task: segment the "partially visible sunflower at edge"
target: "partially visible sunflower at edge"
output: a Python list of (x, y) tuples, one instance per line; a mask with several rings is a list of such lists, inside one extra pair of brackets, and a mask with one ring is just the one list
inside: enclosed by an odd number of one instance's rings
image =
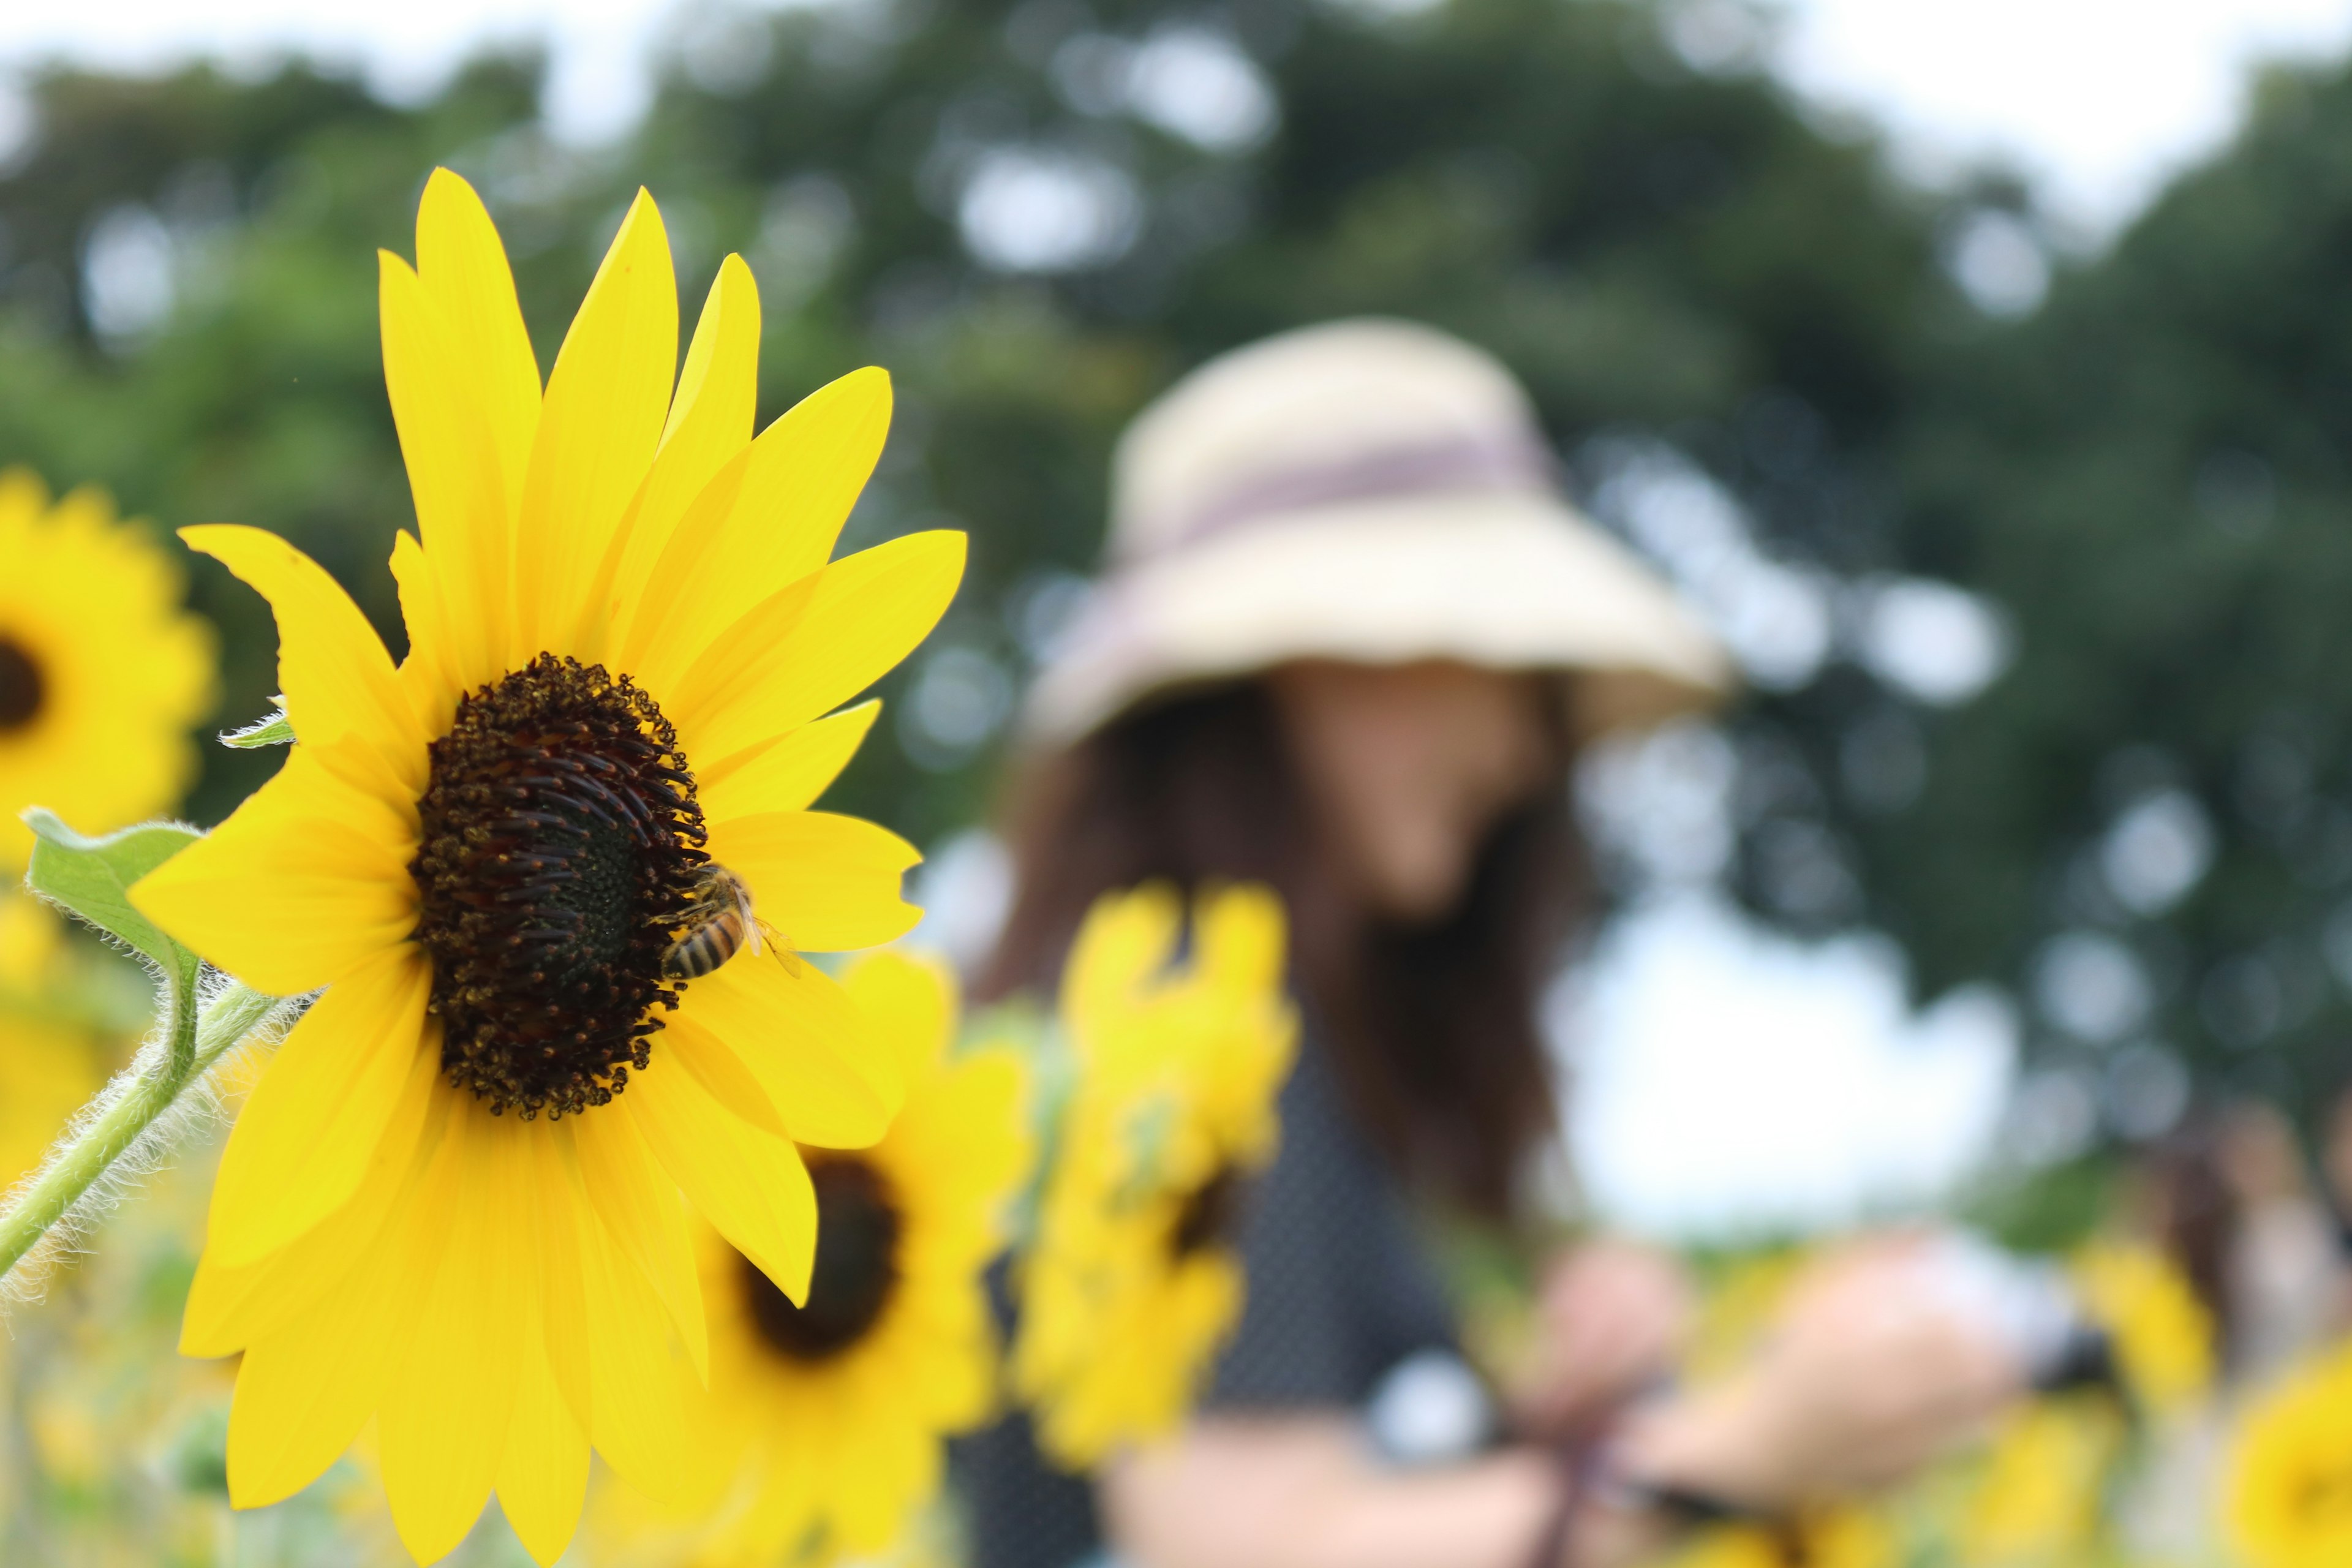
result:
[(178, 563), (137, 524), (118, 519), (105, 493), (87, 487), (53, 501), (38, 477), (18, 467), (0, 476), (0, 1189), (36, 1166), (70, 1115), (103, 1081), (121, 1051), (74, 1019), (58, 994), (68, 972), (58, 916), (19, 887), (32, 837), (17, 814), (34, 804), (53, 809), (85, 832), (106, 833), (175, 805), (197, 769), (190, 731), (215, 701), (215, 643), (209, 623), (180, 607), (185, 584)]
[(2303, 1364), (2262, 1395), (2243, 1415), (2229, 1461), (2222, 1513), (2226, 1536), (2247, 1568), (2337, 1568), (2352, 1560), (2352, 1342)]
[(657, 1544), (648, 1557), (722, 1567), (866, 1558), (890, 1546), (940, 1484), (944, 1436), (977, 1425), (993, 1411), (998, 1354), (983, 1272), (1007, 1242), (1011, 1203), (1029, 1175), (1034, 1150), (1025, 1060), (1011, 1048), (983, 1046), (950, 1054), (957, 1014), (951, 982), (934, 965), (892, 952), (862, 959), (845, 976), (849, 992), (902, 1061), (908, 1099), (886, 1138), (867, 1151), (824, 1152), (811, 1159), (820, 1215), (814, 1275), (805, 1304), (796, 1305), (715, 1230), (701, 1226), (700, 1280), (712, 1327), (710, 1390), (691, 1405), (691, 1424), (709, 1445), (702, 1467), (714, 1489), (688, 1507), (698, 1520), (663, 1551), (661, 1521), (616, 1495), (614, 1536)]
[(11, 882), (23, 871), (32, 838), (16, 814), (32, 804), (54, 809), (83, 833), (106, 833), (173, 807), (194, 775), (198, 761), (189, 732), (215, 701), (215, 641), (209, 624), (181, 608), (184, 582), (178, 563), (135, 523), (119, 521), (105, 493), (85, 487), (52, 502), (40, 479), (16, 467), (0, 475), (0, 869)]
[(641, 192), (598, 271), (543, 388), (500, 241), (474, 191), (445, 170), (430, 179), (418, 215), (417, 265), (381, 257), (385, 374), (420, 527), (391, 556), (411, 650), (397, 668), (352, 602), (321, 569), (269, 533), (220, 525), (183, 534), (268, 598), (279, 626), (278, 679), (297, 741), (279, 773), (218, 828), (136, 886), (137, 906), (208, 961), (261, 992), (320, 994), (254, 1086), (224, 1152), (182, 1339), (192, 1355), (242, 1353), (227, 1441), (231, 1500), (247, 1508), (288, 1497), (327, 1468), (371, 1417), (394, 1521), (415, 1557), (436, 1560), (466, 1535), (491, 1492), (533, 1556), (551, 1563), (576, 1527), (593, 1445), (625, 1479), (656, 1497), (688, 1491), (685, 1396), (708, 1373), (709, 1337), (685, 1197), (789, 1297), (804, 1297), (814, 1256), (816, 1196), (795, 1144), (858, 1148), (879, 1139), (902, 1100), (902, 1065), (821, 969), (755, 952), (737, 889), (782, 945), (832, 952), (891, 941), (917, 917), (898, 890), (914, 849), (870, 824), (806, 809), (856, 749), (875, 708), (832, 712), (908, 654), (943, 612), (962, 570), (960, 534), (915, 534), (827, 564), (836, 537), (881, 448), (890, 407), (887, 377), (862, 371), (814, 394), (752, 439), (760, 308), (748, 268), (726, 258), (679, 371), (674, 268), (658, 212)]
[(1168, 1435), (1186, 1415), (1210, 1358), (1237, 1318), (1245, 1283), (1229, 1236), (1250, 1178), (1272, 1159), (1278, 1132), (1274, 1100), (1295, 1052), (1297, 1018), (1284, 992), (1285, 922), (1278, 900), (1264, 888), (1234, 887), (1202, 895), (1192, 912), (1190, 955), (1172, 968), (1185, 910), (1171, 889), (1155, 886), (1099, 900), (1083, 924), (1066, 966), (1060, 1016), (1079, 1075), (1061, 1122), (1034, 1242), (1018, 1268), (1021, 1320), (1011, 1369), (1014, 1391), (1034, 1408), (1040, 1447), (1062, 1466), (1083, 1469), (1124, 1445)]

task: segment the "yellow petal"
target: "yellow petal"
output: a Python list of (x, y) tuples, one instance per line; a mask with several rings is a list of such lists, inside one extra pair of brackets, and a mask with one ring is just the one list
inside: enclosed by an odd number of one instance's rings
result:
[(396, 1529), (411, 1553), (423, 1563), (435, 1562), (459, 1543), (487, 1504), (506, 1447), (528, 1325), (536, 1318), (537, 1294), (516, 1221), (522, 1177), (520, 1141), (541, 1131), (509, 1118), (492, 1118), (469, 1095), (445, 1086), (438, 1099), (448, 1121), (434, 1174), (424, 1189), (421, 1213), (444, 1230), (444, 1250), (421, 1305), (400, 1372), (386, 1387), (379, 1409), (379, 1454), (385, 1489)]
[(395, 1369), (404, 1362), (419, 1309), (439, 1267), (445, 1233), (439, 1211), (427, 1217), (418, 1205), (451, 1190), (427, 1182), (422, 1163), (394, 1185), (399, 1199), (351, 1268), (312, 1304), (246, 1348), (232, 1404), (227, 1443), (227, 1476), (231, 1502), (239, 1509), (264, 1506), (299, 1491), (334, 1461), (380, 1402)]
[(751, 442), (756, 408), (761, 314), (756, 283), (740, 257), (730, 254), (720, 266), (692, 338), (662, 439), (632, 528), (607, 557), (615, 560), (609, 595), (591, 602), (606, 605), (616, 632), (624, 636), (658, 560), (688, 510), (728, 463)]
[(548, 1568), (562, 1554), (578, 1525), (587, 1484), (590, 1451), (587, 1439), (559, 1392), (545, 1356), (534, 1349), (526, 1352), (504, 1455), (498, 1476), (497, 1491), (505, 1517), (536, 1563)]
[(279, 772), (208, 837), (187, 847), (132, 887), (132, 905), (214, 965), (263, 992), (290, 996), (330, 984), (405, 941), (415, 921), (415, 891), (406, 867), (414, 844), (386, 844), (348, 826), (353, 792), (321, 768), (306, 745), (296, 745)]
[[(410, 639), (409, 652), (396, 673), (423, 732), (430, 736), (447, 732), (458, 693), (471, 684), (456, 656), (457, 637), (447, 612), (441, 576), (414, 535), (404, 531), (396, 533), (390, 563)], [(471, 629), (472, 641), (479, 642), (478, 627)]]
[(871, 954), (854, 963), (844, 976), (845, 984), (880, 1043), (897, 1051), (906, 1083), (918, 1084), (944, 1056), (954, 1025), (957, 1005), (953, 974), (940, 963), (898, 952)]
[(591, 1442), (626, 1482), (660, 1502), (677, 1498), (691, 1489), (681, 1392), (696, 1375), (671, 1336), (660, 1331), (667, 1310), (651, 1286), (591, 1213), (582, 1210), (579, 1229), (592, 1396)]
[(308, 742), (327, 746), (348, 737), (358, 737), (384, 770), (386, 797), (413, 799), (424, 787), (428, 762), (425, 741), (381, 640), (341, 586), (318, 565), (276, 535), (239, 525), (215, 524), (182, 529), (179, 535), (194, 550), (214, 556), (269, 601), (279, 632), (278, 681), (296, 733)]
[(816, 1225), (815, 1195), (804, 1165), (791, 1142), (749, 1125), (711, 1097), (695, 1077), (659, 1060), (632, 1084), (625, 1102), (662, 1163), (697, 1207), (739, 1252), (753, 1260), (793, 1300), (804, 1303), (814, 1257)]
[(647, 472), (665, 425), (677, 359), (676, 281), (666, 234), (650, 196), (640, 191), (586, 295), (549, 378), (520, 511), (515, 546), (516, 640), (509, 649), (517, 664), (569, 638), (579, 624), (591, 577)]
[(1234, 993), (1272, 992), (1279, 985), (1284, 970), (1286, 923), (1281, 902), (1270, 889), (1261, 885), (1239, 885), (1223, 889), (1202, 900), (1197, 917), (1199, 973), (1221, 987)]
[(589, 1208), (584, 1182), (579, 1172), (573, 1121), (549, 1125), (546, 1136), (525, 1143), (538, 1224), (534, 1239), (540, 1262), (543, 1331), (550, 1372), (577, 1426), (586, 1432), (593, 1415), (593, 1393), (589, 1366), (590, 1352), (579, 1223)]
[(445, 655), (451, 673), (461, 689), (484, 682), (504, 668), (511, 508), (488, 420), (477, 398), (483, 386), (455, 326), (404, 260), (380, 251), (380, 310), (385, 379), (423, 542), (443, 595), (450, 639)]
[(681, 733), (690, 732), (704, 716), (724, 712), (740, 702), (755, 685), (773, 677), (778, 649), (790, 647), (792, 636), (809, 611), (822, 582), (822, 574), (813, 574), (776, 592), (727, 627), (682, 671), (664, 655), (684, 646), (673, 640), (658, 650), (640, 672), (641, 679)]
[(890, 416), (890, 387), (887, 373), (869, 367), (828, 384), (778, 419), (753, 442), (732, 505), (698, 529), (678, 528), (650, 574), (624, 657), (632, 669), (639, 668), (665, 637), (684, 639), (677, 659), (689, 660), (704, 642), (774, 592), (823, 566), (882, 448)]
[[(1034, 1149), (1028, 1113), (1029, 1079), (1026, 1058), (1009, 1047), (984, 1047), (957, 1053), (929, 1093), (912, 1099), (891, 1131), (890, 1149), (907, 1148), (933, 1171), (953, 1171), (961, 1195), (968, 1197), (981, 1212), (980, 1233), (992, 1239), (1003, 1219), (995, 1211), (1027, 1178)], [(988, 1253), (996, 1250), (993, 1239), (982, 1243)]]
[(434, 1119), (427, 1112), (439, 1081), (437, 1033), (429, 1037), (416, 1070), (403, 1089), (404, 1104), (394, 1115), (395, 1126), (420, 1121), (425, 1124), (407, 1153), (400, 1154), (398, 1136), (382, 1138), (354, 1194), (343, 1206), (278, 1252), (252, 1264), (225, 1268), (208, 1248), (199, 1261), (184, 1310), (181, 1353), (198, 1357), (227, 1355), (284, 1331), (373, 1256), (396, 1243), (407, 1200), (429, 1167), (446, 1118)]
[(625, 1257), (652, 1286), (685, 1343), (698, 1377), (708, 1380), (707, 1325), (692, 1258), (691, 1240), (673, 1179), (666, 1175), (629, 1117), (592, 1112), (580, 1118), (574, 1135), (588, 1205)]
[(501, 239), (478, 195), (464, 179), (446, 168), (437, 168), (429, 180), (418, 211), (416, 269), (425, 293), (467, 348), (467, 382), (485, 419), (500, 471), (505, 503), (501, 515), (511, 515), (520, 500), (539, 419), (541, 390), (537, 364)]
[(1182, 906), (1171, 888), (1155, 882), (1124, 894), (1107, 896), (1087, 910), (1064, 968), (1061, 1012), (1075, 1023), (1075, 1043), (1082, 1054), (1094, 1051), (1097, 1045), (1093, 1021), (1119, 1008), (1170, 960), (1182, 918)]
[(825, 566), (807, 613), (724, 710), (677, 725), (690, 757), (723, 758), (808, 721), (853, 699), (906, 657), (929, 632), (952, 599), (963, 568), (966, 541), (958, 531), (933, 531), (905, 536)]
[(881, 710), (876, 699), (806, 725), (746, 752), (697, 769), (698, 790), (707, 820), (720, 820), (768, 812), (804, 810), (815, 802), (852, 760)]
[(741, 1119), (782, 1139), (790, 1135), (762, 1084), (735, 1052), (705, 1030), (689, 1023), (684, 1028), (665, 1028), (658, 1047), (663, 1058), (674, 1061), (698, 1080), (706, 1093)]
[(394, 1292), (350, 1290), (331, 1297), (325, 1310), (247, 1349), (238, 1370), (231, 1407), (227, 1444), (227, 1479), (232, 1506), (242, 1509), (266, 1506), (295, 1494), (326, 1470), (350, 1445), (381, 1397), (404, 1328), (394, 1317)]
[(404, 1166), (423, 1124), (424, 1099), (406, 1092), (411, 1079), (439, 1069), (424, 1047), (424, 1023), (431, 971), (420, 953), (404, 945), (372, 958), (328, 989), (281, 1045), (238, 1115), (221, 1161), (211, 1202), (206, 1251), (222, 1268), (251, 1263), (284, 1246), (350, 1200), (373, 1162)]
[(764, 1089), (794, 1141), (824, 1147), (859, 1148), (879, 1141), (903, 1101), (906, 1086), (896, 1055), (870, 1038), (864, 1021), (837, 982), (805, 962), (790, 970), (765, 958), (741, 955), (715, 973), (691, 983), (667, 1030), (702, 1030), (740, 1058)]
[(919, 921), (922, 911), (901, 898), (903, 873), (921, 859), (919, 851), (894, 834), (861, 819), (828, 813), (802, 811), (768, 814), (715, 823), (709, 828), (711, 857), (741, 876), (752, 889), (756, 911), (803, 952), (836, 952), (873, 946), (898, 939)]

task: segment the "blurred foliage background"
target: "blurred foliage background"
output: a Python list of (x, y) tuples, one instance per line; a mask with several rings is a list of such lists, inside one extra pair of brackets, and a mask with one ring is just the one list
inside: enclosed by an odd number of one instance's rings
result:
[[(482, 189), (511, 247), (543, 366), (634, 187), (651, 186), (669, 221), (689, 314), (728, 249), (750, 260), (766, 303), (763, 419), (835, 374), (879, 362), (898, 378), (898, 422), (848, 544), (942, 523), (971, 530), (974, 565), (947, 626), (885, 689), (892, 718), (841, 789), (845, 801), (927, 843), (981, 817), (1018, 689), (1092, 567), (1111, 441), (1130, 414), (1202, 358), (1290, 324), (1363, 311), (1420, 317), (1491, 346), (1529, 384), (1580, 496), (1666, 566), (1727, 627), (1758, 692), (1694, 753), (1728, 805), (1737, 841), (1703, 867), (1770, 919), (1805, 931), (1877, 924), (1905, 942), (1924, 993), (1988, 976), (2017, 989), (2043, 1062), (2088, 1082), (2202, 1077), (2306, 1103), (2339, 1056), (2352, 961), (2352, 322), (2337, 287), (2352, 258), (2352, 79), (2335, 71), (2276, 76), (2244, 135), (2095, 258), (2067, 251), (2019, 183), (1993, 171), (1930, 191), (1901, 179), (1869, 132), (1801, 104), (1762, 72), (1743, 13), (1659, 0), (1459, 0), (1419, 9), (1287, 0), (848, 0), (777, 14), (702, 6), (679, 13), (642, 127), (595, 150), (549, 137), (532, 58), (482, 58), (426, 100), (395, 105), (310, 64), (131, 79), (52, 69), (31, 82), (35, 129), (0, 178), (0, 458), (106, 486), (160, 527), (232, 519), (280, 531), (330, 566), (400, 648), (387, 552), (411, 510), (377, 365), (374, 246), (406, 251), (425, 174), (446, 162)], [(259, 600), (202, 562), (194, 596), (226, 631), (224, 726), (267, 711), (273, 639)], [(276, 758), (213, 749), (193, 815), (217, 819)], [(1975, 676), (1905, 655), (1941, 636)]]

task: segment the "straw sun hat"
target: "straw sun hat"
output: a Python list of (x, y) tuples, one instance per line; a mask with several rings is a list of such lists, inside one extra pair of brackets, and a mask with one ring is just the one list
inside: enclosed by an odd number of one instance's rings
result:
[(1031, 741), (1047, 745), (1071, 742), (1155, 693), (1235, 678), (1305, 657), (1378, 665), (1444, 658), (1502, 670), (1556, 670), (1576, 676), (1567, 686), (1580, 734), (1648, 723), (1718, 700), (1732, 680), (1726, 655), (1656, 574), (1566, 502), (1526, 394), (1493, 357), (1442, 332), (1405, 321), (1357, 319), (1295, 331), (1223, 355), (1191, 374), (1133, 422), (1116, 454), (1107, 571), (1097, 591), (1033, 687), (1024, 721)]

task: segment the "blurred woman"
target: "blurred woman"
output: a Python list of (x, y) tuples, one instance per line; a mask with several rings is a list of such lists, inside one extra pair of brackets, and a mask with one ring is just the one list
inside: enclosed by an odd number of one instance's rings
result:
[(1677, 1290), (1657, 1262), (1622, 1247), (1568, 1262), (1548, 1285), (1529, 1385), (1514, 1391), (1519, 1439), (1415, 1468), (1380, 1458), (1366, 1415), (1405, 1369), (1454, 1352), (1457, 1331), (1422, 1226), (1443, 1212), (1507, 1222), (1522, 1215), (1529, 1165), (1554, 1131), (1554, 1102), (1537, 1004), (1591, 909), (1567, 781), (1580, 744), (1712, 703), (1729, 683), (1722, 654), (1643, 567), (1564, 503), (1526, 395), (1492, 358), (1428, 328), (1359, 321), (1302, 330), (1227, 355), (1193, 374), (1138, 420), (1118, 451), (1108, 578), (1030, 699), (1030, 755), (1009, 802), (1016, 898), (982, 993), (1050, 987), (1083, 913), (1097, 894), (1157, 878), (1189, 889), (1244, 878), (1272, 885), (1287, 902), (1306, 1039), (1281, 1102), (1283, 1144), (1238, 1222), (1247, 1302), (1196, 1417), (1176, 1441), (1118, 1459), (1092, 1479), (1057, 1477), (1039, 1461), (1017, 1416), (969, 1447), (962, 1468), (978, 1568), (1070, 1568), (1103, 1549), (1147, 1568), (1506, 1568), (1556, 1560), (1592, 1568), (1635, 1560), (1695, 1512), (1780, 1510), (1892, 1476), (1982, 1415), (2015, 1376), (2003, 1356), (1938, 1309), (1898, 1244), (1857, 1251), (1801, 1290), (1762, 1363), (1705, 1396), (1650, 1398), (1624, 1411), (1571, 1473), (1545, 1444), (1633, 1394), (1669, 1352)]

